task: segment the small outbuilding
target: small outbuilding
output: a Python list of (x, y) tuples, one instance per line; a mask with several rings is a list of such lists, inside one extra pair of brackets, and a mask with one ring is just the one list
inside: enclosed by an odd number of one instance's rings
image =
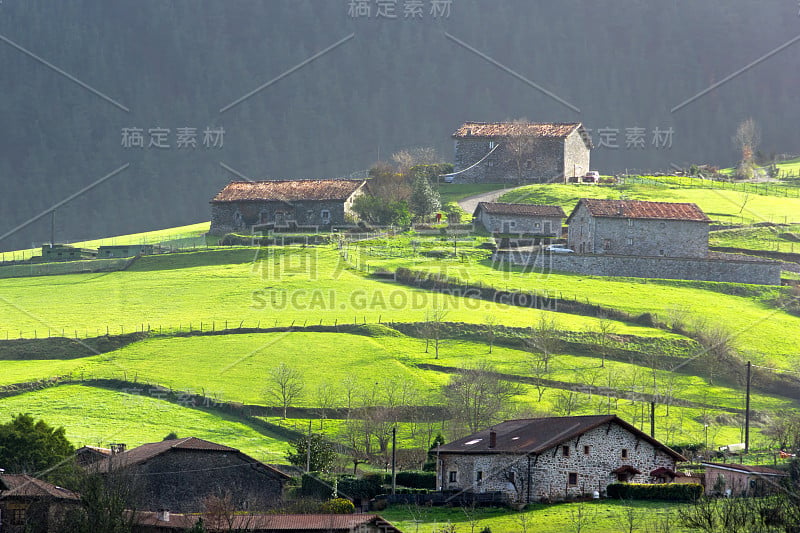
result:
[(96, 259), (97, 255), (97, 251), (92, 249), (87, 248), (75, 247), (63, 244), (55, 244), (53, 245), (47, 244), (42, 246), (42, 262), (72, 261)]
[(509, 203), (487, 202), (480, 202), (474, 212), (474, 219), (483, 225), (486, 230), (494, 234), (512, 234), (529, 237), (552, 238), (561, 237), (562, 221), (566, 216), (561, 206)]
[(129, 245), (115, 245), (99, 246), (97, 253), (97, 257), (102, 259), (113, 258), (125, 258), (143, 255), (152, 255), (154, 251), (154, 246), (149, 244), (131, 244)]
[(701, 464), (705, 470), (705, 490), (706, 494), (742, 497), (753, 496), (762, 496), (774, 493), (781, 489), (783, 480), (789, 476), (786, 472), (761, 466), (730, 463), (717, 463), (705, 462)]

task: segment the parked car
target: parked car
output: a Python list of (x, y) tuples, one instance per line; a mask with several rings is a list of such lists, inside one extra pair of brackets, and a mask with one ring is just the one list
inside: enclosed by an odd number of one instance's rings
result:
[(582, 181), (585, 183), (596, 183), (600, 180), (600, 175), (598, 171), (589, 171), (583, 176)]
[(553, 253), (574, 253), (574, 250), (567, 248), (562, 245), (549, 245), (545, 247), (545, 250), (550, 252)]

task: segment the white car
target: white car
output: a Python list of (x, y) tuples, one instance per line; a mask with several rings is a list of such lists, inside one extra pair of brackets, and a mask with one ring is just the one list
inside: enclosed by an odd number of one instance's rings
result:
[(553, 253), (574, 253), (574, 250), (565, 247), (560, 245), (549, 245), (545, 247), (545, 250), (550, 252)]

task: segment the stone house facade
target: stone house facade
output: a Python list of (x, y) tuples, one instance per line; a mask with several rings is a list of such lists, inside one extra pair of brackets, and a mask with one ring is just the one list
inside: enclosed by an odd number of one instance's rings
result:
[(609, 483), (624, 481), (643, 483), (659, 481), (649, 473), (661, 468), (674, 471), (676, 462), (685, 460), (681, 455), (614, 415), (597, 415), (514, 420), (504, 422), (440, 447), (438, 451), (437, 482), (439, 490), (458, 490), (476, 492), (502, 492), (514, 502), (556, 501), (597, 492), (604, 494)]
[(562, 228), (562, 221), (566, 216), (561, 206), (484, 202), (480, 202), (473, 213), (474, 220), (482, 224), (487, 231), (497, 234), (512, 234), (550, 238), (556, 238), (561, 236)]
[(537, 123), (515, 122), (497, 123), (465, 122), (452, 136), (455, 142), (454, 171), (454, 182), (461, 183), (534, 181), (539, 182), (565, 182), (569, 177), (586, 175), (590, 168), (590, 154), (592, 142), (582, 123)]
[(355, 199), (366, 192), (366, 180), (274, 180), (253, 182), (243, 181), (232, 181), (211, 200), (211, 222), (210, 235), (221, 235), (234, 232), (248, 232), (256, 225), (267, 229), (309, 226), (328, 228), (333, 225), (345, 224), (349, 216), (353, 216), (352, 206)]
[(234, 509), (240, 511), (255, 511), (273, 509), (282, 499), (284, 484), (291, 478), (277, 470), (254, 459), (233, 448), (192, 437), (188, 437), (143, 445), (96, 462), (88, 467), (89, 471), (108, 476), (117, 476), (118, 480), (129, 485), (130, 493), (128, 505), (131, 509), (148, 510), (165, 509), (174, 512), (182, 513), (202, 512), (204, 508), (204, 499), (212, 495), (229, 495)]
[(711, 495), (725, 495), (737, 497), (763, 496), (779, 492), (782, 488), (782, 480), (788, 477), (788, 473), (764, 467), (752, 465), (715, 463), (702, 463), (705, 471), (705, 493)]
[(43, 533), (59, 531), (59, 527), (67, 512), (80, 505), (80, 498), (79, 494), (25, 474), (7, 474), (0, 471), (0, 533)]
[(568, 246), (580, 254), (600, 254), (648, 257), (705, 258), (708, 254), (709, 219), (698, 206), (692, 203), (651, 202), (646, 201), (585, 199), (579, 201), (567, 220), (568, 228)]

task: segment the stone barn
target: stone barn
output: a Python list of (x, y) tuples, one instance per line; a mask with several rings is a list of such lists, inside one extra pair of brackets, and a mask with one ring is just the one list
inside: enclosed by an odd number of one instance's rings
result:
[(678, 453), (614, 415), (597, 415), (511, 420), (438, 447), (437, 482), (438, 490), (457, 490), (477, 493), (502, 492), (514, 502), (555, 501), (598, 492), (603, 494), (609, 484), (616, 482), (654, 483), (660, 480), (649, 474), (661, 467), (674, 471), (676, 462), (686, 460)]
[(248, 232), (255, 226), (262, 226), (268, 229), (303, 226), (326, 227), (345, 224), (348, 216), (353, 216), (352, 207), (354, 200), (366, 191), (365, 180), (326, 179), (322, 180), (275, 180), (251, 182), (247, 181), (232, 181), (211, 200), (211, 235), (220, 235), (233, 232)]
[(556, 238), (561, 237), (562, 221), (566, 216), (561, 206), (484, 202), (480, 202), (477, 206), (473, 215), (475, 220), (483, 225), (488, 232), (498, 234), (511, 234), (547, 238)]
[(248, 456), (236, 449), (193, 437), (146, 444), (114, 455), (104, 460), (97, 461), (88, 467), (89, 471), (106, 476), (115, 476), (118, 481), (128, 485), (130, 492), (128, 505), (133, 509), (144, 510), (157, 510), (162, 509), (180, 513), (203, 512), (205, 499), (209, 496), (230, 496), (233, 509), (241, 511), (254, 511), (271, 509), (282, 501), (284, 485), (291, 477)]
[(568, 246), (580, 254), (601, 254), (645, 257), (704, 258), (708, 256), (708, 240), (710, 219), (695, 203), (650, 202), (646, 201), (585, 199), (579, 201), (567, 220), (568, 228)]
[(465, 122), (452, 136), (455, 142), (454, 176), (453, 181), (459, 183), (492, 183), (529, 181), (542, 182), (565, 182), (569, 177), (586, 175), (590, 168), (590, 154), (592, 142), (582, 123), (550, 123), (504, 122), (499, 123)]

